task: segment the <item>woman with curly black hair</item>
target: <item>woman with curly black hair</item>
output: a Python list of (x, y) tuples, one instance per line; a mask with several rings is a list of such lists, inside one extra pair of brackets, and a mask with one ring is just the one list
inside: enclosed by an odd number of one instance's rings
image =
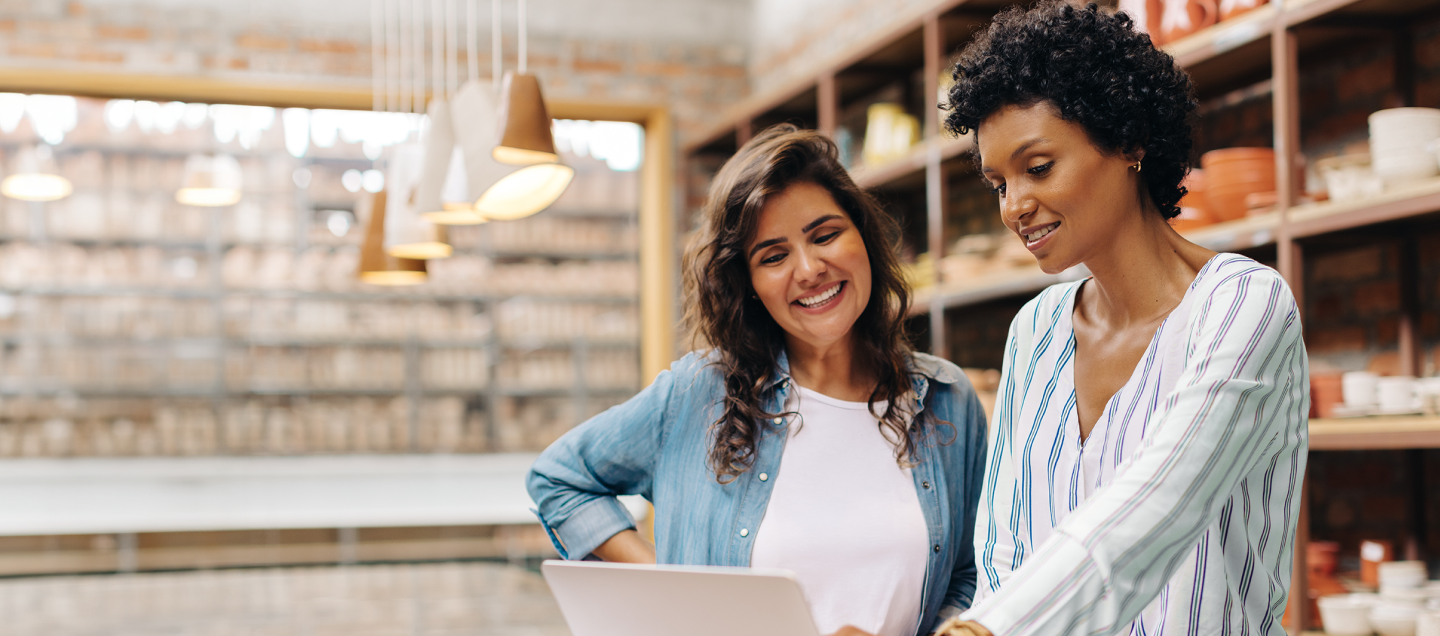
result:
[(976, 604), (940, 630), (950, 634), (1044, 635), (1081, 634), (1279, 634), (1289, 588), (1296, 519), (1307, 452), (1308, 368), (1294, 296), (1277, 272), (1240, 255), (1215, 253), (1185, 239), (1170, 226), (1190, 163), (1193, 98), (1189, 78), (1123, 15), (1051, 0), (1029, 10), (1007, 9), (964, 52), (955, 68), (946, 126), (955, 133), (976, 132), (978, 167), (999, 198), (1001, 216), (1049, 274), (1084, 265), (1091, 278), (1050, 286), (1021, 310), (1010, 326), (1000, 391), (989, 433), (990, 448), (975, 547), (980, 568)]

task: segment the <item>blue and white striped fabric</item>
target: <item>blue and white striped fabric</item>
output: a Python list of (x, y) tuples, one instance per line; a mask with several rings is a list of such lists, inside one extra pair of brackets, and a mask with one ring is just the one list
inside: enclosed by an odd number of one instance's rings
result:
[(1183, 635), (1279, 635), (1290, 582), (1295, 527), (1308, 448), (1308, 365), (1295, 298), (1276, 271), (1237, 255), (1220, 253), (1203, 267), (1180, 304), (1163, 322), (1127, 384), (1108, 403), (1090, 436), (1081, 443), (1074, 387), (1075, 344), (1071, 320), (1075, 297), (1083, 281), (1052, 286), (1026, 305), (1011, 324), (1000, 391), (989, 433), (990, 450), (976, 528), (976, 553), (979, 569), (976, 604), (963, 615), (1001, 636), (1081, 634)]

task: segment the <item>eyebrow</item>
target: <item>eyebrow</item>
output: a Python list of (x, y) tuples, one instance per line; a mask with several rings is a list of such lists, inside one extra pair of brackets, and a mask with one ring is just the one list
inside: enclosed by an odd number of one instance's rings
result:
[[(839, 214), (829, 214), (816, 219), (802, 227), (802, 233), (807, 233), (819, 226), (829, 221), (843, 218)], [(788, 242), (787, 238), (775, 238), (764, 241), (758, 243), (751, 249), (747, 258), (753, 257), (759, 251), (774, 245)]]
[[(1014, 159), (1037, 144), (1050, 141), (1048, 138), (1036, 138), (1027, 141), (1015, 149), (1011, 154), (1010, 159)], [(981, 172), (992, 172), (995, 168), (982, 166)]]

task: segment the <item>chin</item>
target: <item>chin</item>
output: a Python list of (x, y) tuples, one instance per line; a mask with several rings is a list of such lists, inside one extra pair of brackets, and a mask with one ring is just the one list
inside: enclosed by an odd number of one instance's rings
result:
[(1075, 264), (1051, 254), (1050, 256), (1039, 258), (1037, 262), (1041, 270), (1045, 273), (1051, 275), (1056, 275), (1070, 268)]

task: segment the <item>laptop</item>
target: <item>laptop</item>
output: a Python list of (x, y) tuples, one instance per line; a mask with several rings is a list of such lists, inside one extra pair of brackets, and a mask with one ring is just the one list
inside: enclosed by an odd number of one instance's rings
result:
[(565, 620), (574, 636), (820, 636), (794, 574), (789, 571), (723, 567), (644, 565), (548, 560), (542, 564), (541, 570), (558, 603)]

